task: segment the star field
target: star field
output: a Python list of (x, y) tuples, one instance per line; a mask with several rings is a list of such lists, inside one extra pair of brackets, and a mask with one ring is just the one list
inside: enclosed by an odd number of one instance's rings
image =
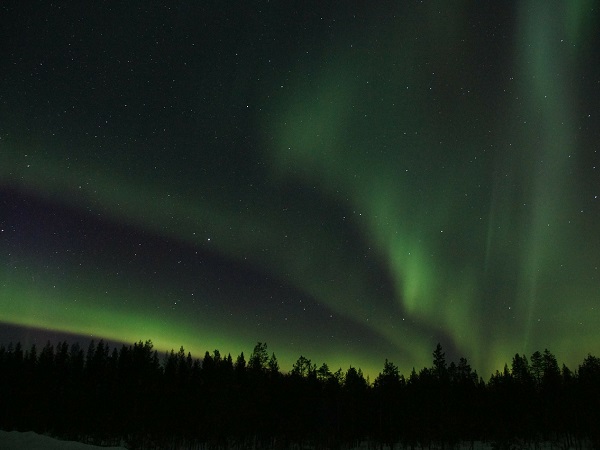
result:
[(333, 368), (355, 366), (374, 377), (388, 357), (404, 372), (430, 364), (431, 349), (440, 341), (451, 357), (465, 356), (484, 378), (518, 353), (549, 348), (562, 363), (576, 364), (588, 353), (597, 354), (600, 337), (600, 153), (600, 66), (597, 61), (599, 12), (596, 2), (582, 0), (549, 4), (530, 1), (493, 5), (449, 5), (445, 2), (385, 2), (377, 6), (247, 2), (242, 5), (212, 3), (65, 5), (2, 4), (3, 56), (0, 63), (0, 319), (4, 339), (34, 340), (48, 331), (126, 342), (151, 339), (160, 351), (183, 346), (198, 357), (216, 348), (226, 354), (249, 353), (256, 341), (267, 342), (285, 371), (301, 354)]

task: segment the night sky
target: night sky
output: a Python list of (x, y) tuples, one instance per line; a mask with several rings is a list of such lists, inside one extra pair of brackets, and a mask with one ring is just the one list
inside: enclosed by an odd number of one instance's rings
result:
[(359, 367), (373, 379), (387, 357), (405, 373), (431, 365), (431, 352), (440, 341), (450, 360), (464, 355), (485, 379), (514, 355), (547, 348), (574, 370), (587, 353), (600, 355), (600, 4), (594, 0), (491, 2), (405, 1), (390, 2), (262, 1), (1, 2), (0, 9), (0, 337), (31, 344), (54, 332), (74, 340), (104, 339), (128, 343), (151, 339), (160, 352), (181, 347), (200, 358), (206, 350), (249, 355), (256, 342), (266, 342), (286, 371), (300, 355), (333, 368)]

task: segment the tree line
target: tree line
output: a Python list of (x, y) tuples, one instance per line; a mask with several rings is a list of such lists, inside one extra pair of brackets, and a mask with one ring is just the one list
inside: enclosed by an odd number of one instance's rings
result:
[(91, 342), (85, 351), (80, 345), (61, 342), (24, 350), (20, 343), (0, 348), (0, 428), (7, 430), (34, 431), (70, 440), (107, 445), (125, 444), (130, 448), (353, 448), (363, 441), (378, 446), (426, 447), (437, 446), (453, 448), (460, 443), (482, 441), (506, 448), (548, 441), (573, 448), (600, 447), (600, 359), (589, 354), (574, 372), (564, 365), (560, 367), (551, 351), (536, 352), (529, 356), (515, 354), (511, 362), (485, 382), (464, 358), (448, 364), (440, 343), (432, 353), (432, 365), (404, 376), (392, 361), (385, 361), (381, 372), (371, 384), (357, 368), (333, 371), (324, 363), (320, 367), (301, 355), (288, 373), (281, 372), (275, 353), (269, 354), (266, 343), (257, 343), (247, 360), (243, 352), (235, 359), (216, 350), (197, 360), (183, 350), (169, 352), (161, 358), (150, 340), (113, 348), (102, 341)]

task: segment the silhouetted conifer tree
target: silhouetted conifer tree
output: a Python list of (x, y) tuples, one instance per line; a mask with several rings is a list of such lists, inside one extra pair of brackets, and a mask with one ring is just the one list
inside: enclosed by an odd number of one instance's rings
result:
[(253, 351), (250, 356), (248, 363), (248, 369), (255, 372), (262, 372), (266, 371), (269, 358), (267, 350), (267, 344), (265, 343), (258, 342), (255, 346)]
[(241, 352), (236, 359), (235, 366), (234, 365), (236, 372), (244, 372), (246, 368), (246, 362), (243, 351)]
[(280, 367), (276, 356), (275, 353), (272, 353), (268, 360), (267, 367), (268, 372), (271, 377), (279, 375)]

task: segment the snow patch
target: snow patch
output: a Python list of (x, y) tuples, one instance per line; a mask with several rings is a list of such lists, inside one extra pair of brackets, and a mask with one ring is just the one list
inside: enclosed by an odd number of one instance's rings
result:
[(84, 444), (79, 442), (58, 440), (47, 436), (41, 435), (31, 431), (25, 432), (10, 431), (10, 432), (0, 430), (0, 449), (5, 450), (90, 450), (94, 449), (111, 450), (127, 450), (123, 447), (103, 447)]

